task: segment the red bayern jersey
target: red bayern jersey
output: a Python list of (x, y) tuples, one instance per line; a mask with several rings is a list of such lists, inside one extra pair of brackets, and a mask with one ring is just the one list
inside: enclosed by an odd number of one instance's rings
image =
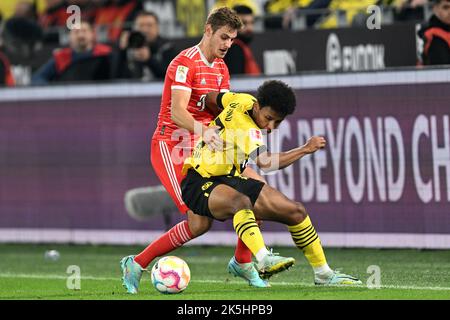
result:
[(230, 78), (228, 69), (223, 60), (217, 58), (210, 64), (202, 53), (198, 46), (194, 46), (183, 51), (173, 59), (168, 68), (166, 73), (157, 127), (153, 137), (159, 140), (172, 140), (171, 138), (173, 131), (179, 128), (171, 119), (171, 89), (177, 89), (189, 91), (191, 94), (187, 109), (192, 115), (194, 119), (206, 125), (215, 117), (208, 109), (202, 110), (200, 100), (202, 96), (212, 91), (221, 92), (225, 92), (229, 91), (230, 83), (229, 85)]

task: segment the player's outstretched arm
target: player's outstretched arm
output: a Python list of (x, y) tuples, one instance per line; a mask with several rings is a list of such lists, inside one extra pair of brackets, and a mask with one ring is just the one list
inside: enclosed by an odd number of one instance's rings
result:
[(313, 136), (302, 146), (295, 148), (285, 152), (277, 153), (271, 153), (267, 151), (259, 155), (256, 159), (256, 163), (264, 172), (268, 172), (277, 170), (282, 169), (290, 165), (304, 156), (315, 152), (320, 149), (324, 148), (326, 144), (325, 137)]

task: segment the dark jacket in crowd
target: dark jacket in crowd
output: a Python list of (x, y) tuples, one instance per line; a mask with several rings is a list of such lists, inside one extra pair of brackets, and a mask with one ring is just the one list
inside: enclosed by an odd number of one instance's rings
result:
[(113, 59), (113, 78), (118, 79), (144, 79), (151, 80), (155, 79), (159, 80), (164, 79), (167, 67), (177, 54), (172, 43), (162, 37), (158, 37), (153, 43), (149, 45), (150, 51), (151, 52), (150, 59), (146, 62), (142, 62), (134, 61), (129, 53), (129, 49), (119, 50), (118, 48)]
[(233, 44), (228, 51), (224, 59), (227, 66), (230, 74), (238, 74), (257, 75), (261, 75), (261, 70), (250, 48), (246, 42), (238, 37), (234, 40)]
[(423, 39), (424, 43), (421, 64), (426, 65), (433, 65), (450, 64), (450, 25), (445, 24), (434, 15), (433, 15), (428, 22), (419, 30), (418, 35)]
[(110, 46), (102, 44), (96, 44), (93, 49), (87, 52), (79, 53), (68, 47), (56, 50), (53, 54), (53, 57), (34, 74), (31, 82), (35, 85), (41, 85), (46, 84), (52, 81), (58, 81), (62, 80), (64, 75), (71, 67), (75, 66), (76, 73), (72, 71), (69, 79), (64, 77), (64, 80), (71, 81), (105, 80), (110, 78), (110, 73), (109, 69), (110, 65), (110, 60), (109, 58), (112, 50)]

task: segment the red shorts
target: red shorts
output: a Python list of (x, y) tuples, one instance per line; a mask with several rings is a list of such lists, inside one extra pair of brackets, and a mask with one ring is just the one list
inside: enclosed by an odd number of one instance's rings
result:
[(154, 170), (162, 184), (170, 195), (177, 206), (181, 213), (185, 214), (189, 209), (182, 199), (182, 194), (180, 184), (184, 177), (182, 174), (182, 169), (185, 158), (190, 154), (176, 147), (179, 142), (165, 141), (152, 139), (151, 150), (151, 162)]

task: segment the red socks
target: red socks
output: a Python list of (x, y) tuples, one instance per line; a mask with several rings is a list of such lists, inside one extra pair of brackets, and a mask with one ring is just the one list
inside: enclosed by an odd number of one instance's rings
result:
[(238, 238), (238, 240), (235, 251), (235, 258), (238, 263), (247, 263), (252, 262), (252, 253), (240, 238)]
[[(235, 258), (238, 263), (248, 263), (252, 262), (252, 253), (240, 238), (238, 238), (238, 240), (235, 251)], [(259, 227), (261, 227), (261, 220), (256, 221)]]
[(189, 228), (187, 220), (186, 220), (179, 223), (172, 228), (149, 245), (139, 254), (135, 257), (134, 261), (138, 263), (142, 268), (146, 268), (156, 257), (163, 256), (168, 253), (181, 246), (192, 239), (192, 235)]
[[(142, 268), (146, 268), (156, 257), (163, 256), (168, 253), (181, 246), (193, 238), (186, 220), (179, 223), (150, 244), (139, 254), (135, 257), (134, 261), (138, 263)], [(243, 242), (240, 238), (238, 240), (235, 251), (235, 258), (238, 263), (247, 263), (252, 262), (252, 253)]]

